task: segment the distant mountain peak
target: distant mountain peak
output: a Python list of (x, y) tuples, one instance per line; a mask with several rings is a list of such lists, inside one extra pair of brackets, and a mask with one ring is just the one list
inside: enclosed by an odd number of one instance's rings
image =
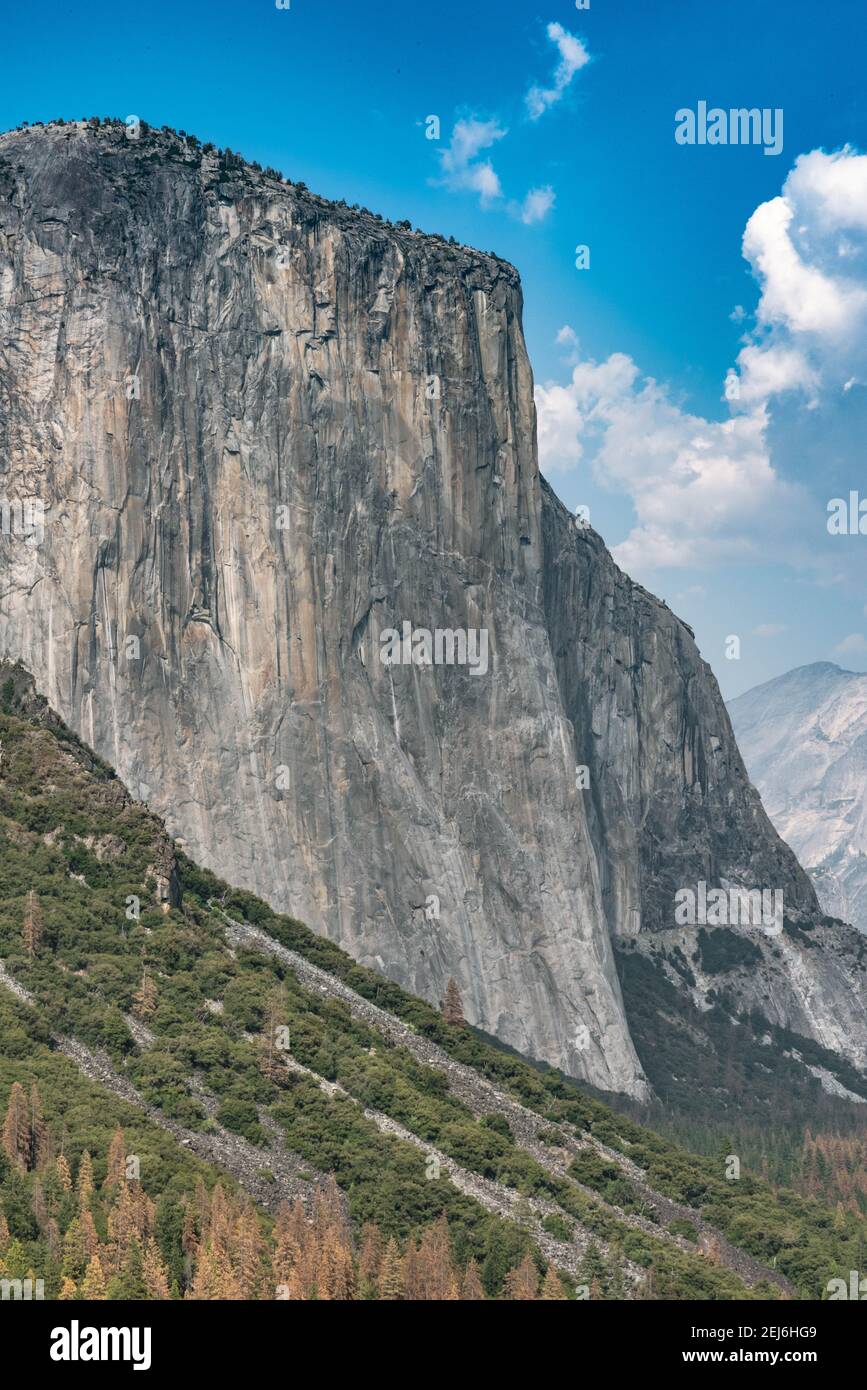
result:
[(867, 675), (848, 671), (831, 662), (817, 662), (794, 669), (729, 702), (728, 709), (749, 772), (778, 831), (794, 850), (809, 872), (824, 910), (867, 931), (867, 790)]

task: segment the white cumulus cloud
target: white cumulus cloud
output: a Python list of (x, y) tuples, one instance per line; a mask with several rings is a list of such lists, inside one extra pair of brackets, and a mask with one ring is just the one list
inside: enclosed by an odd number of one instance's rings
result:
[(724, 385), (728, 409), (720, 421), (693, 415), (674, 400), (664, 386), (643, 375), (633, 359), (615, 351), (603, 362), (577, 361), (569, 382), (540, 384), (536, 391), (541, 465), (549, 474), (587, 465), (601, 484), (630, 496), (636, 516), (634, 528), (614, 554), (631, 572), (666, 567), (706, 566), (766, 556), (768, 527), (789, 539), (788, 556), (804, 555), (815, 532), (815, 510), (805, 489), (782, 476), (785, 459), (771, 458), (771, 428), (776, 404), (785, 396), (799, 397), (806, 406), (831, 410), (855, 384), (867, 382), (867, 158), (848, 147), (833, 154), (818, 150), (797, 159), (778, 196), (759, 206), (747, 222), (742, 248), (760, 287), (754, 327), (748, 334)]
[(820, 389), (850, 389), (857, 381), (867, 381), (867, 157), (847, 147), (831, 154), (817, 150), (798, 158), (779, 196), (759, 206), (747, 222), (742, 249), (761, 287), (755, 329), (738, 357), (742, 399), (747, 404), (795, 389), (814, 397)]

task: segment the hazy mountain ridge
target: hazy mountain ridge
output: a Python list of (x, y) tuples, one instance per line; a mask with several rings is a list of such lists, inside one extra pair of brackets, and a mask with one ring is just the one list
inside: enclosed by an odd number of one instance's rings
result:
[(847, 671), (825, 661), (798, 668), (749, 691), (728, 704), (733, 724), (749, 772), (775, 825), (810, 874), (823, 909), (867, 932), (867, 675)]

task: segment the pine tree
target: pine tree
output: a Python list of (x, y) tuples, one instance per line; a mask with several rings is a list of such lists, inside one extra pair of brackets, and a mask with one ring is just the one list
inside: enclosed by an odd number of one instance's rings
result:
[(47, 1221), (45, 1231), (45, 1236), (49, 1254), (52, 1261), (58, 1261), (62, 1247), (62, 1241), (60, 1232), (60, 1228), (56, 1220), (52, 1217)]
[(103, 1185), (106, 1189), (118, 1188), (125, 1181), (126, 1159), (126, 1146), (124, 1133), (122, 1128), (118, 1128), (113, 1135), (108, 1152), (106, 1180)]
[(195, 1209), (190, 1201), (185, 1196), (183, 1204), (183, 1215), (181, 1237), (181, 1247), (184, 1254), (191, 1260), (195, 1259), (199, 1246), (199, 1239), (197, 1234)]
[(397, 1301), (403, 1298), (403, 1275), (401, 1258), (396, 1241), (392, 1237), (387, 1243), (383, 1256), (379, 1279), (379, 1298), (384, 1301)]
[(318, 1191), (315, 1199), (311, 1232), (306, 1245), (309, 1251), (309, 1263), (313, 1272), (317, 1299), (344, 1300), (354, 1297), (355, 1283), (350, 1234), (344, 1199), (332, 1176)]
[(8, 1223), (1, 1204), (0, 1206), (0, 1256), (4, 1252), (8, 1245), (10, 1240), (10, 1233)]
[(44, 927), (44, 920), (40, 902), (32, 888), (28, 893), (26, 897), (22, 933), (25, 950), (31, 959), (35, 956), (42, 942)]
[(212, 1250), (228, 1256), (232, 1248), (232, 1228), (233, 1220), (231, 1208), (222, 1184), (216, 1183), (211, 1194), (210, 1215), (207, 1230), (207, 1240)]
[(425, 1282), (423, 1270), (418, 1248), (413, 1240), (408, 1240), (401, 1265), (403, 1298), (410, 1302), (420, 1301), (424, 1296)]
[(542, 1301), (565, 1301), (566, 1295), (562, 1283), (553, 1264), (549, 1264), (542, 1286)]
[(107, 1222), (108, 1240), (108, 1267), (112, 1273), (117, 1274), (123, 1270), (132, 1241), (144, 1235), (136, 1201), (127, 1183), (123, 1181), (120, 1186), (115, 1200), (108, 1214)]
[(149, 1236), (145, 1245), (143, 1260), (143, 1275), (149, 1298), (153, 1300), (168, 1300), (170, 1296), (167, 1274), (157, 1243), (153, 1238)]
[(32, 1083), (30, 1093), (30, 1131), (31, 1129), (29, 1164), (32, 1171), (40, 1171), (45, 1165), (48, 1160), (50, 1144), (48, 1129), (43, 1117), (42, 1102), (36, 1083)]
[(77, 1282), (81, 1279), (92, 1256), (99, 1252), (99, 1238), (90, 1211), (85, 1209), (71, 1221), (63, 1239), (63, 1250), (62, 1273)]
[(449, 1233), (447, 1219), (443, 1214), (436, 1223), (424, 1232), (417, 1256), (418, 1279), (419, 1287), (415, 1297), (428, 1301), (444, 1301), (456, 1299), (458, 1295), (457, 1280), (451, 1257)]
[(89, 1153), (86, 1149), (82, 1154), (79, 1164), (76, 1186), (76, 1190), (79, 1202), (79, 1206), (83, 1209), (89, 1204), (91, 1196), (94, 1190), (94, 1183), (92, 1161)]
[(84, 1278), (82, 1282), (80, 1295), (81, 1299), (88, 1301), (104, 1301), (107, 1297), (107, 1289), (105, 1275), (98, 1254), (94, 1253), (88, 1262)]
[(279, 1211), (274, 1231), (275, 1245), (272, 1261), (272, 1269), (275, 1288), (279, 1289), (283, 1298), (294, 1301), (308, 1299), (313, 1278), (307, 1275), (307, 1252), (309, 1237), (307, 1222), (302, 1204), (297, 1199), (292, 1209), (284, 1204)]
[(442, 1008), (442, 1015), (445, 1022), (454, 1025), (459, 1025), (465, 1023), (460, 993), (456, 981), (451, 977), (448, 982)]
[(257, 1216), (253, 1207), (249, 1205), (240, 1215), (236, 1223), (234, 1246), (234, 1264), (243, 1299), (258, 1299), (261, 1289), (264, 1243)]
[(375, 1297), (384, 1251), (384, 1243), (378, 1226), (374, 1223), (365, 1223), (361, 1232), (361, 1243), (358, 1264), (359, 1287), (361, 1297), (367, 1299)]
[(111, 1279), (108, 1289), (108, 1297), (113, 1300), (129, 1301), (146, 1301), (150, 1296), (144, 1275), (142, 1246), (136, 1234), (130, 1240), (121, 1271)]
[(228, 1258), (224, 1253), (203, 1248), (199, 1256), (195, 1276), (189, 1296), (193, 1300), (224, 1301), (238, 1301), (241, 1297), (241, 1291), (233, 1273)]
[(528, 1249), (519, 1265), (507, 1274), (505, 1282), (505, 1295), (508, 1300), (515, 1301), (532, 1301), (538, 1298), (539, 1278), (538, 1270), (531, 1254)]
[(198, 1178), (195, 1190), (195, 1211), (196, 1229), (201, 1237), (203, 1238), (208, 1229), (210, 1221), (211, 1198), (202, 1180)]
[(75, 1300), (78, 1296), (77, 1287), (74, 1281), (65, 1276), (62, 1279), (61, 1286), (57, 1296), (59, 1300)]
[(155, 1011), (157, 1003), (157, 987), (149, 973), (147, 967), (143, 965), (141, 980), (139, 988), (133, 997), (132, 1012), (138, 1018), (145, 1021), (151, 1017)]
[(31, 1191), (31, 1209), (40, 1231), (44, 1231), (47, 1223), (48, 1215), (43, 1186), (40, 1181), (34, 1180)]
[(21, 1171), (27, 1171), (32, 1148), (32, 1139), (29, 1121), (29, 1109), (24, 1089), (18, 1082), (14, 1082), (10, 1090), (9, 1099), (3, 1130), (3, 1149), (14, 1166)]
[(460, 1297), (462, 1301), (484, 1301), (484, 1291), (479, 1276), (477, 1263), (474, 1258), (470, 1258), (465, 1271), (462, 1283)]
[(316, 1281), (317, 1298), (344, 1302), (354, 1297), (354, 1271), (351, 1251), (348, 1244), (341, 1237), (340, 1231), (335, 1227), (330, 1227), (325, 1234), (319, 1257), (319, 1264)]
[(615, 1264), (613, 1268), (609, 1282), (609, 1296), (612, 1300), (619, 1301), (624, 1301), (627, 1297), (626, 1285), (625, 1283), (623, 1269), (620, 1264)]
[(588, 1248), (581, 1266), (580, 1281), (589, 1286), (590, 1298), (596, 1300), (604, 1297), (607, 1290), (608, 1279), (606, 1266), (597, 1245), (593, 1241)]
[(64, 1192), (68, 1192), (72, 1190), (72, 1177), (68, 1162), (62, 1152), (61, 1152), (55, 1161), (55, 1168), (61, 1187)]

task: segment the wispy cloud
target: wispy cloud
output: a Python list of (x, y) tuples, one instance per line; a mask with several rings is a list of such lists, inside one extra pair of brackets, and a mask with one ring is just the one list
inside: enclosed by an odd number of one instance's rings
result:
[(516, 205), (517, 213), (523, 223), (529, 225), (543, 221), (554, 205), (556, 196), (552, 185), (545, 186), (529, 190), (521, 204)]
[[(490, 157), (483, 154), (504, 139), (508, 132), (498, 117), (481, 118), (472, 115), (459, 118), (453, 128), (449, 145), (439, 152), (441, 177), (435, 182), (453, 192), (471, 192), (477, 194), (482, 208), (487, 208), (505, 196), (501, 180)], [(525, 102), (531, 120), (536, 120), (563, 97), (577, 72), (590, 61), (590, 55), (583, 42), (557, 22), (550, 22), (545, 31), (557, 50), (559, 58), (550, 86), (533, 85), (526, 95)], [(510, 214), (528, 226), (543, 222), (555, 205), (556, 195), (551, 184), (530, 188), (522, 200), (512, 199), (506, 206)]]
[(526, 106), (531, 120), (537, 120), (551, 107), (561, 100), (568, 89), (576, 73), (590, 61), (590, 54), (582, 41), (557, 22), (548, 23), (546, 32), (549, 39), (557, 48), (560, 60), (555, 70), (551, 85), (545, 88), (535, 83), (526, 94)]
[(453, 191), (471, 191), (478, 194), (483, 208), (502, 196), (502, 186), (498, 175), (489, 159), (479, 160), (478, 155), (504, 138), (508, 131), (495, 119), (482, 120), (472, 117), (458, 120), (453, 129), (449, 146), (440, 153), (443, 184)]
[(833, 655), (844, 657), (859, 657), (867, 654), (867, 640), (862, 633), (851, 633), (833, 648)]

